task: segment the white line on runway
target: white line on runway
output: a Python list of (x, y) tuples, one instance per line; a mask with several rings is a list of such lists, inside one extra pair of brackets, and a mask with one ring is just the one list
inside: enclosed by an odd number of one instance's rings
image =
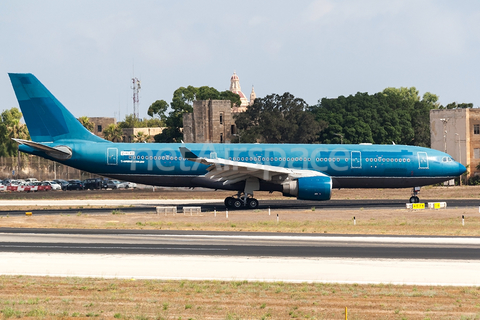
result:
[(180, 279), (193, 280), (233, 280), (302, 282), (371, 283), (423, 285), (480, 286), (478, 274), (480, 267), (480, 261), (376, 259), (303, 258), (271, 258), (231, 257), (148, 255), (119, 255), (40, 253), (10, 253), (0, 252), (0, 274), (9, 275), (60, 276), (119, 278), (157, 279), (172, 280)]
[(130, 235), (151, 237), (198, 238), (208, 238), (213, 239), (217, 238), (244, 240), (281, 240), (285, 241), (289, 240), (302, 241), (337, 242), (345, 242), (394, 243), (429, 244), (461, 244), (480, 245), (480, 237), (399, 237), (377, 236), (294, 236), (284, 235), (280, 236), (260, 235), (205, 235), (197, 234), (193, 235), (169, 234), (130, 234)]
[(153, 199), (107, 199), (103, 200), (99, 199), (93, 200), (79, 200), (72, 199), (68, 200), (0, 200), (0, 206), (10, 206), (31, 207), (40, 206), (38, 207), (53, 206), (90, 206), (119, 205), (169, 205), (200, 204), (222, 202), (223, 204), (224, 199), (191, 199), (187, 200), (183, 199), (171, 199), (167, 200)]

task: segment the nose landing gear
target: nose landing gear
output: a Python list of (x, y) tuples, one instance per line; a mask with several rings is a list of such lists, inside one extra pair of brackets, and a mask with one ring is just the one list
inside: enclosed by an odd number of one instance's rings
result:
[(414, 187), (412, 191), (412, 195), (409, 200), (410, 203), (419, 203), (420, 201), (419, 197), (417, 196), (420, 192), (420, 187)]

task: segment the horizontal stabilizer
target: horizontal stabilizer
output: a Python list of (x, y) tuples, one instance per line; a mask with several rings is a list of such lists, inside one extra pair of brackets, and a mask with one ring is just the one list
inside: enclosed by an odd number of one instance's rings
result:
[(59, 146), (51, 147), (37, 142), (26, 140), (13, 138), (11, 139), (20, 144), (26, 145), (30, 147), (39, 151), (45, 152), (48, 155), (57, 159), (66, 160), (66, 159), (70, 159), (72, 155), (72, 152), (70, 148), (65, 146)]
[(185, 147), (181, 147), (179, 148), (183, 158), (188, 159), (195, 159), (199, 157), (196, 155), (191, 151), (187, 148)]

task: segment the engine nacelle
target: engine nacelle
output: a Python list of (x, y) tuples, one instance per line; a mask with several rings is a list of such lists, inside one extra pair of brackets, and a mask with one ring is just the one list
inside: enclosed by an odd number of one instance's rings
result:
[(332, 179), (327, 176), (315, 176), (311, 177), (305, 177), (295, 180), (282, 183), (283, 189), (283, 196), (293, 196), (300, 200), (316, 200), (321, 201), (326, 200), (330, 200), (331, 196), (332, 184)]

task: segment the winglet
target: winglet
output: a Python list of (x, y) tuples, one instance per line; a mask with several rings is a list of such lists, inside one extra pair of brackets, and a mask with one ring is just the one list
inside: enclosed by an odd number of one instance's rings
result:
[(179, 147), (179, 149), (181, 153), (183, 158), (188, 159), (196, 159), (199, 157), (196, 155), (191, 151), (188, 148), (184, 147)]

